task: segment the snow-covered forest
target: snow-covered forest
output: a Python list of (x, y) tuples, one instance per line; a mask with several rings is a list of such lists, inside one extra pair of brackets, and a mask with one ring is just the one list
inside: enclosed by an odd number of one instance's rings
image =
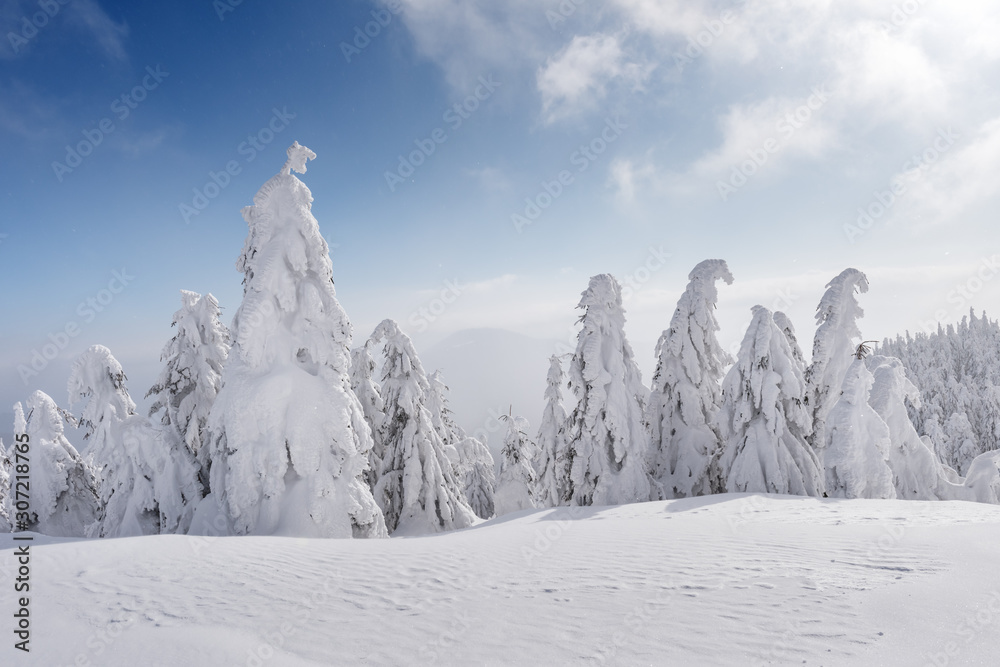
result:
[[(579, 301), (577, 344), (572, 355), (551, 356), (542, 422), (535, 432), (523, 417), (510, 414), (500, 460), (457, 425), (449, 406), (447, 379), (424, 368), (410, 338), (394, 320), (384, 320), (368, 337), (358, 339), (336, 295), (328, 246), (311, 211), (313, 195), (299, 177), (316, 154), (295, 142), (281, 171), (263, 185), (243, 214), (249, 229), (238, 264), (245, 292), (230, 327), (221, 321), (217, 299), (184, 290), (172, 323), (177, 333), (163, 346), (161, 376), (147, 394), (155, 399), (148, 415), (137, 414), (122, 367), (108, 348), (95, 344), (75, 361), (68, 382), (68, 408), (38, 390), (15, 406), (15, 439), (31, 444), (31, 510), (19, 510), (11, 492), (13, 452), (0, 446), (0, 529), (67, 537), (102, 538), (158, 534), (370, 537), (424, 534), (469, 527), (484, 519), (530, 508), (626, 504), (734, 492), (877, 499), (1000, 501), (1000, 323), (972, 313), (956, 325), (881, 342), (864, 340), (860, 299), (870, 288), (862, 270), (845, 268), (819, 296), (810, 358), (787, 316), (757, 305), (735, 360), (717, 342), (717, 291), (737, 280), (721, 258), (696, 263), (671, 315), (664, 303), (664, 329), (655, 350), (656, 371), (645, 384), (626, 334), (621, 284), (610, 274), (594, 275)], [(563, 388), (569, 389), (576, 403), (564, 405)]]

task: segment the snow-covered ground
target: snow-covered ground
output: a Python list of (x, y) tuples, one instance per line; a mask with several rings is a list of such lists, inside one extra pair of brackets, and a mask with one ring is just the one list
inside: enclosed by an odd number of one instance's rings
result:
[[(516, 513), (469, 529), (428, 537), (379, 540), (334, 540), (252, 537), (209, 538), (170, 535), (72, 542), (37, 535), (31, 549), (32, 653), (14, 651), (7, 628), (0, 664), (63, 665), (485, 665), (640, 664), (663, 665), (996, 665), (1000, 647), (1000, 507), (975, 503), (821, 499), (774, 496), (724, 495), (612, 507), (566, 508)], [(12, 535), (0, 535), (0, 570), (9, 583), (14, 566)], [(0, 590), (0, 609), (14, 609), (12, 586)]]

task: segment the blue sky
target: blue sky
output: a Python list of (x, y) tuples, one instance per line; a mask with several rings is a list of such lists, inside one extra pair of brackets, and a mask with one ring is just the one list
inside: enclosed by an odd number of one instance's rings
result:
[[(739, 343), (754, 303), (789, 311), (808, 352), (813, 310), (827, 281), (849, 265), (867, 272), (873, 289), (863, 298), (865, 338), (878, 338), (961, 317), (971, 306), (996, 316), (1000, 297), (997, 178), (1000, 163), (1000, 17), (996, 3), (659, 0), (425, 0), (270, 3), (246, 0), (222, 13), (212, 2), (140, 3), (70, 0), (64, 4), (8, 0), (0, 7), (0, 235), (0, 313), (0, 413), (38, 387), (65, 403), (65, 380), (71, 359), (93, 342), (107, 344), (127, 368), (136, 399), (149, 387), (182, 288), (216, 294), (230, 319), (242, 294), (235, 263), (247, 229), (238, 211), (284, 162), (284, 150), (296, 139), (319, 154), (303, 178), (315, 196), (314, 212), (331, 246), (338, 292), (360, 338), (385, 317), (395, 317), (423, 347), (463, 329), (495, 326), (539, 338), (565, 340), (575, 319), (573, 308), (590, 275), (609, 271), (634, 286), (626, 302), (631, 340), (648, 378), (655, 340), (668, 321), (691, 266), (710, 256), (727, 259), (737, 282), (720, 290), (721, 339), (728, 348)], [(69, 324), (78, 332), (40, 374), (24, 383), (17, 369)], [(432, 320), (420, 314), (457, 283), (457, 298)], [(67, 172), (67, 147), (90, 152)], [(420, 165), (400, 171), (400, 157)], [(124, 269), (127, 285), (110, 282)]]

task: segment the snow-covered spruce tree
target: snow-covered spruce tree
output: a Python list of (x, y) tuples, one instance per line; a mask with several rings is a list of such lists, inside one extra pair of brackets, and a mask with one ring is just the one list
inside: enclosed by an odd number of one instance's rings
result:
[(806, 370), (806, 362), (802, 351), (796, 336), (793, 324), (786, 314), (780, 311), (773, 312), (773, 319), (775, 323), (785, 336), (788, 342), (792, 355), (793, 359), (800, 368), (804, 374)]
[(828, 414), (825, 432), (826, 442), (821, 454), (824, 463), (826, 492), (830, 497), (887, 499), (896, 498), (892, 471), (889, 466), (891, 436), (889, 428), (868, 402), (874, 379), (864, 360), (855, 358), (846, 371), (839, 399)]
[(805, 375), (807, 385), (806, 400), (812, 412), (813, 428), (810, 443), (818, 452), (828, 440), (825, 433), (828, 415), (838, 400), (847, 370), (852, 363), (852, 358), (861, 335), (856, 322), (864, 314), (856, 299), (856, 292), (865, 293), (869, 290), (866, 276), (856, 269), (848, 268), (827, 284), (825, 293), (817, 307), (816, 318), (818, 325), (813, 344), (812, 361)]
[[(59, 408), (49, 396), (36, 390), (27, 401), (27, 423), (20, 404), (15, 405), (15, 433), (28, 435), (30, 463), (29, 482), (30, 507), (27, 529), (47, 535), (65, 537), (85, 537), (99, 515), (100, 508), (93, 471), (65, 437), (65, 423), (76, 424), (66, 411)], [(11, 519), (22, 519), (16, 512), (11, 511)]]
[(194, 457), (172, 428), (156, 427), (147, 419), (135, 414), (135, 406), (125, 386), (126, 377), (120, 364), (106, 347), (95, 344), (74, 361), (68, 385), (71, 407), (84, 403), (80, 423), (89, 442), (88, 457), (95, 470), (101, 506), (98, 520), (89, 530), (90, 537), (122, 537), (169, 533), (186, 533), (202, 493)]
[(210, 294), (203, 296), (194, 292), (181, 290), (182, 306), (174, 315), (172, 325), (177, 332), (164, 348), (160, 360), (166, 363), (156, 383), (145, 396), (155, 398), (149, 412), (150, 419), (159, 415), (159, 422), (165, 427), (172, 429), (196, 459), (199, 467), (198, 477), (204, 493), (209, 491), (209, 473), (210, 469), (208, 423), (209, 413), (222, 384), (222, 373), (229, 351), (229, 332), (220, 321), (219, 302)]
[(786, 336), (767, 309), (758, 305), (753, 308), (753, 318), (744, 338), (735, 364), (726, 375), (722, 388), (722, 405), (717, 417), (723, 444), (718, 466), (727, 491), (821, 496), (823, 491), (823, 473), (819, 460), (805, 440), (810, 428), (810, 415), (803, 401), (805, 389), (803, 373)]
[(535, 502), (538, 507), (554, 507), (565, 503), (568, 495), (570, 473), (566, 439), (563, 430), (568, 416), (563, 406), (561, 389), (565, 381), (561, 358), (557, 355), (551, 355), (547, 380), (547, 385), (544, 395), (546, 404), (537, 438), (538, 457), (533, 466), (537, 475), (537, 483), (535, 491)]
[(625, 319), (620, 286), (610, 274), (593, 276), (577, 307), (585, 310), (580, 319), (582, 326), (569, 370), (569, 384), (579, 401), (568, 418), (566, 429), (568, 462), (571, 472), (567, 494), (570, 504), (581, 506), (622, 504), (646, 501), (650, 496), (650, 482), (646, 467), (648, 437), (642, 419), (648, 392), (643, 386), (640, 373), (624, 331)]
[(654, 483), (654, 497), (679, 498), (722, 492), (721, 483), (712, 463), (721, 442), (715, 426), (715, 414), (720, 401), (720, 384), (725, 366), (732, 360), (717, 341), (716, 332), (720, 329), (714, 314), (718, 297), (716, 282), (720, 279), (731, 285), (733, 278), (725, 261), (716, 259), (702, 261), (689, 274), (689, 284), (678, 302), (668, 329), (663, 331), (656, 348), (657, 361), (646, 418), (651, 437), (649, 463)]
[(456, 445), (458, 463), (456, 468), (463, 481), (465, 498), (475, 514), (482, 519), (491, 519), (495, 514), (495, 503), (496, 470), (494, 459), (487, 446), (475, 437), (464, 435)]
[(384, 519), (363, 477), (373, 440), (359, 401), (350, 387), (349, 369), (352, 332), (349, 321), (336, 296), (328, 247), (311, 212), (312, 194), (291, 172), (303, 173), (315, 153), (295, 142), (288, 150), (288, 162), (255, 195), (254, 204), (242, 210), (250, 231), (237, 266), (244, 275), (244, 298), (232, 325), (233, 345), (223, 375), (223, 386), (211, 411), (212, 453), (211, 489), (213, 498), (237, 534), (278, 534), (305, 537), (385, 537)]
[(13, 452), (8, 452), (5, 447), (2, 439), (0, 439), (0, 533), (6, 533), (11, 532), (13, 526), (11, 513), (8, 506), (11, 493), (11, 477)]
[(393, 320), (386, 320), (378, 325), (372, 336), (373, 340), (384, 341), (383, 379), (381, 385), (385, 416), (379, 434), (384, 450), (375, 496), (385, 516), (386, 525), (391, 533), (413, 535), (469, 527), (476, 519), (466, 500), (460, 482), (456, 479), (442, 439), (434, 427), (432, 415), (426, 406), (429, 383), (411, 342)]
[(351, 388), (360, 402), (365, 420), (371, 431), (373, 439), (372, 447), (368, 451), (368, 467), (363, 476), (372, 492), (374, 492), (384, 451), (384, 446), (380, 439), (381, 427), (384, 416), (384, 404), (379, 387), (373, 377), (376, 365), (370, 350), (374, 343), (371, 339), (366, 339), (365, 343), (351, 351)]
[(432, 424), (444, 443), (445, 449), (453, 468), (453, 473), (463, 490), (465, 499), (478, 517), (485, 519), (491, 518), (494, 514), (494, 497), (496, 481), (495, 462), (487, 446), (479, 440), (468, 435), (454, 420), (448, 403), (447, 394), (449, 388), (444, 383), (438, 370), (428, 377), (429, 388), (426, 405), (431, 415)]
[(870, 405), (888, 426), (890, 441), (888, 461), (897, 498), (913, 500), (973, 500), (961, 487), (951, 482), (943, 464), (917, 433), (908, 415), (906, 400), (919, 407), (920, 397), (918, 389), (907, 377), (901, 362), (894, 357), (872, 356), (867, 359), (868, 368), (872, 371), (874, 380), (869, 401)]
[(536, 507), (533, 492), (536, 482), (535, 474), (527, 455), (535, 448), (526, 434), (530, 424), (521, 416), (504, 416), (508, 426), (500, 459), (500, 468), (496, 487), (495, 500), (496, 516)]

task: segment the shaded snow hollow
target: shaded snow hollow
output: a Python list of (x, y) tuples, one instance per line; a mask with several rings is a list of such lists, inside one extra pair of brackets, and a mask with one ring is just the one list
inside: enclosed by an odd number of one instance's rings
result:
[[(32, 547), (32, 653), (26, 657), (4, 642), (0, 663), (42, 665), (459, 665), (596, 664), (717, 665), (913, 665), (938, 664), (994, 664), (1000, 645), (1000, 573), (995, 566), (1000, 534), (1000, 506), (958, 502), (835, 500), (779, 496), (725, 495), (611, 507), (565, 508), (520, 512), (467, 529), (429, 537), (380, 540), (333, 540), (262, 537), (205, 538), (170, 535), (82, 542), (37, 536)], [(12, 535), (0, 535), (0, 574), (10, 582), (14, 564)], [(0, 609), (14, 609), (12, 586), (0, 588)]]

